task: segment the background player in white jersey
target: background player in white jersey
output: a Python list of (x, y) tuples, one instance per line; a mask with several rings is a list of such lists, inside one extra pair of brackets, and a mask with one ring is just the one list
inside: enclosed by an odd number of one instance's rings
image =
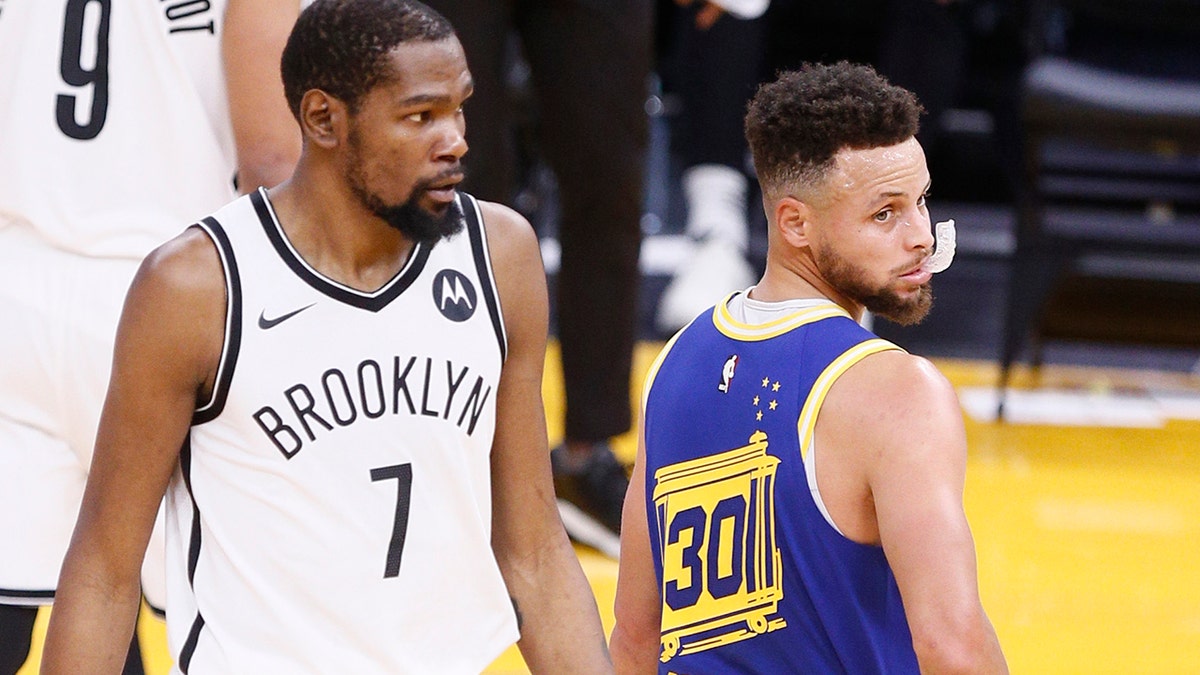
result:
[(168, 491), (169, 636), (177, 667), (188, 672), (478, 672), (517, 636), (524, 658), (536, 672), (604, 672), (610, 668), (595, 602), (556, 512), (541, 397), (548, 300), (535, 234), (512, 210), (456, 194), (466, 142), (461, 107), (473, 87), (462, 50), (448, 22), (419, 3), (406, 0), (319, 0), (301, 14), (283, 55), (285, 89), (304, 136), (302, 156), (289, 181), (233, 203), (149, 255), (130, 288), (117, 339), (113, 371), (84, 502), (66, 561), (47, 641), (44, 673), (114, 672), (134, 622), (139, 564), (158, 500)]
[(922, 320), (931, 306), (934, 238), (925, 201), (931, 183), (923, 151), (915, 136), (921, 108), (911, 93), (889, 84), (869, 67), (843, 63), (807, 66), (760, 88), (748, 108), (746, 128), (770, 229), (766, 270), (759, 283), (698, 317), (671, 341), (649, 375), (644, 401), (642, 441), (625, 507), (612, 649), (618, 672), (1005, 673), (1005, 659), (979, 599), (974, 544), (962, 505), (967, 448), (960, 407), (950, 384), (928, 361), (880, 340), (857, 324), (865, 310), (907, 325)]
[[(250, 4), (289, 5), (292, 20), (299, 11), (299, 0), (165, 0), (161, 2), (113, 2), (109, 0), (21, 0), (0, 6), (0, 294), (0, 311), (5, 323), (0, 338), (0, 496), (0, 675), (15, 672), (26, 659), (37, 606), (50, 603), (80, 501), (111, 361), (113, 336), (125, 291), (143, 255), (188, 223), (232, 198), (234, 170), (240, 170), (244, 189), (282, 180), (299, 150), (299, 137), (283, 103), (271, 110), (247, 101), (263, 91), (280, 92), (276, 63), (290, 24), (284, 10), (272, 30)], [(157, 608), (163, 605), (160, 552), (147, 557), (147, 597)], [(237, 134), (231, 134), (220, 42), (228, 37), (224, 52), (241, 76), (229, 84)], [(267, 61), (274, 82), (259, 83), (260, 62)]]

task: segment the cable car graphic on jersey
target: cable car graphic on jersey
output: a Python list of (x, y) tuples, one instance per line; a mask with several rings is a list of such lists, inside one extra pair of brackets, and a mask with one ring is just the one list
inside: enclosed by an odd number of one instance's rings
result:
[(783, 596), (780, 552), (776, 545), (774, 523), (774, 498), (775, 476), (779, 459), (766, 453), (768, 442), (765, 432), (755, 430), (746, 446), (661, 468), (655, 472), (653, 497), (657, 518), (657, 534), (663, 558), (661, 644), (660, 660), (665, 663), (677, 655), (708, 650), (786, 627), (786, 621), (775, 613)]

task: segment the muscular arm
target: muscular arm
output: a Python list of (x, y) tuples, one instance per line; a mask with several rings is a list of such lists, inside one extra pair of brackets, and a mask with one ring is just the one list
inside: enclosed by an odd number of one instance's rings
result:
[(520, 650), (533, 673), (610, 673), (611, 669), (595, 599), (560, 521), (554, 496), (541, 390), (548, 326), (548, 300), (544, 274), (536, 238), (528, 223), (513, 211), (495, 204), (483, 204), (489, 242), (508, 339), (508, 353), (497, 392), (497, 421), (491, 461), (493, 494), (493, 549), (521, 622)]
[(159, 503), (173, 470), (199, 394), (208, 387), (219, 355), (223, 332), (225, 299), (221, 268), (214, 248), (204, 234), (193, 228), (148, 256), (130, 287), (118, 329), (111, 380), (101, 418), (92, 465), (75, 531), (62, 569), (44, 653), (42, 673), (118, 673), (123, 668), (140, 600), (139, 571)]
[[(974, 545), (962, 504), (966, 467), (966, 442), (960, 409), (951, 385), (927, 360), (899, 352), (886, 352), (869, 357), (849, 370), (831, 390), (818, 421), (817, 476), (825, 495), (821, 448), (835, 448), (855, 456), (854, 464), (840, 466), (864, 482), (865, 498), (861, 518), (842, 518), (848, 537), (882, 545), (901, 592), (918, 660), (923, 673), (1007, 673), (1007, 668), (999, 643), (979, 598)], [(845, 485), (830, 484), (835, 504), (844, 505)], [(837, 522), (840, 512), (830, 511)], [(853, 511), (839, 510), (843, 516)]]
[(287, 178), (299, 157), (301, 148), (301, 136), (298, 125), (286, 103), (280, 73), (280, 58), (291, 29), (300, 11), (300, 0), (229, 0), (225, 12), (222, 39), (222, 53), (232, 126), (236, 143), (238, 188), (244, 194), (260, 186), (273, 187)]
[(645, 456), (644, 439), (639, 438), (639, 447), (622, 513), (621, 550), (615, 605), (616, 623), (612, 634), (611, 647), (616, 672), (622, 675), (657, 673), (660, 648), (661, 604), (653, 562), (645, 500)]

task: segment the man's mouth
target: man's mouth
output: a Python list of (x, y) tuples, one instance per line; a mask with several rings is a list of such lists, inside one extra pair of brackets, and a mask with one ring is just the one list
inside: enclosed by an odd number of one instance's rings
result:
[(442, 177), (433, 182), (428, 186), (424, 188), (424, 192), (434, 201), (443, 204), (448, 204), (454, 200), (457, 192), (457, 187), (463, 179), (463, 174), (453, 174), (453, 175)]
[(932, 276), (932, 272), (927, 269), (923, 260), (900, 275), (901, 279), (913, 285), (923, 285), (931, 280)]

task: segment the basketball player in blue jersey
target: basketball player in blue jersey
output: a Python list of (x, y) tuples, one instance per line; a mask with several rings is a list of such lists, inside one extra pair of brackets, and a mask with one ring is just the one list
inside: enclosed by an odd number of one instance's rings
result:
[(930, 275), (940, 267), (925, 201), (930, 181), (923, 152), (915, 137), (921, 108), (912, 93), (891, 85), (868, 67), (844, 62), (792, 71), (761, 87), (748, 108), (746, 127), (770, 228), (767, 267), (759, 283), (700, 315), (670, 341), (653, 366), (645, 389), (642, 441), (625, 507), (612, 650), (619, 673), (1005, 673), (1008, 666), (979, 599), (974, 547), (962, 503), (966, 463), (965, 435), (955, 391), (930, 363), (874, 336), (857, 323), (866, 310), (906, 325), (923, 319), (931, 304)]
[(444, 18), (413, 0), (319, 0), (300, 13), (282, 58), (284, 90), (304, 136), (301, 158), (287, 182), (236, 200), (150, 254), (131, 285), (118, 333), (113, 372), (81, 513), (63, 570), (42, 666), (46, 673), (117, 672), (137, 607), (137, 571), (159, 498), (167, 500), (168, 642), (178, 673), (479, 673), (515, 640), (535, 673), (611, 672), (595, 601), (559, 519), (554, 499), (541, 394), (549, 305), (536, 238), (529, 224), (513, 211), (457, 192), (466, 146), (462, 106), (474, 86), (459, 42)]

